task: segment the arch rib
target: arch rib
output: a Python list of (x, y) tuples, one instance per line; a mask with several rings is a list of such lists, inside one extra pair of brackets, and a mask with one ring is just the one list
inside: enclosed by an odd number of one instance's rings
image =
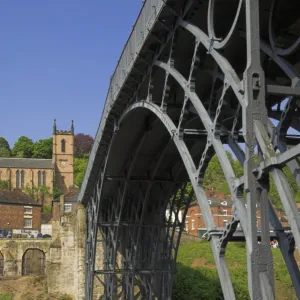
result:
[[(242, 94), (243, 90), (243, 85), (241, 81), (232, 67), (226, 58), (222, 56), (219, 52), (214, 49), (211, 49), (210, 53), (224, 74), (226, 74), (226, 77), (236, 96), (242, 106), (244, 106), (245, 101)], [(196, 39), (200, 40), (203, 46), (208, 50), (210, 49), (210, 44), (209, 37), (200, 29), (194, 25), (191, 24), (186, 21), (182, 20), (179, 23), (180, 25), (194, 35)]]
[(170, 67), (165, 63), (157, 60), (154, 64), (164, 69), (172, 75), (174, 79), (178, 82), (186, 94), (187, 94), (195, 108), (207, 132), (211, 139), (217, 155), (224, 171), (224, 174), (226, 178), (228, 183), (230, 183), (230, 189), (233, 196), (233, 200), (239, 212), (239, 215), (241, 219), (241, 223), (247, 242), (250, 243), (247, 232), (247, 215), (245, 207), (243, 200), (236, 196), (235, 184), (234, 183), (235, 175), (231, 165), (222, 144), (220, 140), (216, 139), (214, 135), (211, 134), (211, 130), (213, 127), (213, 123), (196, 93), (190, 91), (190, 89), (188, 88), (186, 79), (176, 70)]
[[(160, 109), (155, 104), (144, 101), (140, 102), (132, 105), (125, 111), (120, 119), (120, 123), (122, 120), (131, 110), (138, 108), (144, 108), (149, 110), (154, 113), (157, 117), (164, 125), (167, 130), (172, 137), (184, 164), (187, 172), (189, 176), (196, 196), (200, 207), (203, 213), (204, 220), (209, 231), (216, 229), (213, 218), (207, 198), (205, 192), (201, 186), (199, 186), (195, 176), (197, 169), (184, 142), (178, 138), (178, 134), (174, 134), (176, 131), (176, 127), (171, 120), (167, 115), (162, 113)], [(217, 262), (216, 266), (217, 266), (224, 295), (225, 299), (236, 300), (225, 258), (224, 256), (220, 256), (219, 249), (219, 239), (218, 235), (211, 234), (211, 244), (214, 257)]]

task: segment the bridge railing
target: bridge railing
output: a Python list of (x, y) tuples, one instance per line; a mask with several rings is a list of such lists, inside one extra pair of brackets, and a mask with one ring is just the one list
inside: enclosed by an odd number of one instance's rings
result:
[(112, 95), (111, 100), (114, 101), (118, 95), (121, 88), (126, 79), (129, 72), (130, 72), (135, 61), (143, 44), (152, 28), (165, 2), (161, 0), (148, 0), (145, 1), (135, 24), (129, 38), (126, 43), (114, 73), (111, 79), (110, 90)]
[(133, 29), (124, 47), (115, 70), (111, 78), (108, 92), (104, 108), (102, 114), (101, 122), (99, 125), (94, 144), (92, 149), (84, 179), (82, 185), (81, 191), (79, 196), (79, 200), (82, 200), (85, 194), (87, 188), (88, 180), (90, 176), (101, 139), (105, 124), (105, 120), (109, 113), (111, 107), (115, 101), (135, 62), (143, 45), (154, 25), (164, 5), (166, 0), (145, 0)]

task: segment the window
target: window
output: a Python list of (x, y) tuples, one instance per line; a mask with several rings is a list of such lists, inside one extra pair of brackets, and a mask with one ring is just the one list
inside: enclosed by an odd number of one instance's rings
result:
[(40, 170), (39, 172), (38, 170), (38, 187), (42, 186), (41, 185), (41, 175), (42, 175)]
[(67, 213), (72, 211), (72, 204), (65, 204), (64, 207), (64, 212)]
[(43, 174), (42, 181), (44, 186), (46, 186), (46, 171), (43, 171), (42, 176)]
[(64, 153), (65, 153), (65, 145), (66, 143), (64, 139), (62, 139), (61, 142), (61, 152)]
[(24, 171), (23, 169), (20, 173), (21, 181), (21, 188), (24, 188)]
[(20, 186), (20, 172), (18, 169), (16, 172), (16, 188), (19, 188)]
[(32, 218), (24, 218), (24, 227), (27, 228), (32, 228)]
[(186, 222), (185, 225), (185, 229), (187, 232), (189, 228), (188, 227), (188, 222)]
[(32, 207), (28, 206), (25, 206), (24, 209), (24, 214), (32, 214)]
[(227, 216), (227, 210), (224, 210), (223, 208), (223, 215)]
[(195, 228), (195, 222), (196, 221), (192, 220), (192, 228), (190, 229), (194, 230)]
[(227, 220), (223, 220), (223, 227), (226, 227), (228, 223), (228, 221)]

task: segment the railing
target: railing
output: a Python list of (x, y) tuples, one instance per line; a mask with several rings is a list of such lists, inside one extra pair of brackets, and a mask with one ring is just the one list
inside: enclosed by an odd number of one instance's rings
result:
[(94, 162), (94, 161), (102, 135), (104, 129), (106, 117), (108, 116), (110, 109), (115, 101), (135, 62), (143, 45), (154, 25), (164, 5), (166, 0), (145, 0), (136, 22), (130, 35), (124, 47), (116, 68), (111, 78), (110, 84), (104, 108), (102, 114), (101, 122), (99, 126), (91, 154), (89, 160), (84, 180), (83, 181), (81, 191), (79, 196), (79, 200), (82, 200), (86, 190), (88, 181)]

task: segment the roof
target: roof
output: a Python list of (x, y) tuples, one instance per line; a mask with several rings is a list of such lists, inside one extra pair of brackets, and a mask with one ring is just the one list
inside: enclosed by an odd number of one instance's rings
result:
[[(232, 207), (233, 203), (233, 202), (231, 198), (219, 198), (212, 196), (214, 197), (208, 197), (209, 204), (211, 207), (222, 206)], [(198, 202), (196, 201), (192, 201), (189, 206), (198, 205)]]
[[(63, 196), (65, 197), (64, 199), (65, 203), (76, 202), (78, 202), (79, 190), (79, 189), (72, 187), (70, 187), (68, 192)], [(51, 202), (58, 202), (60, 201), (60, 197), (58, 197)]]
[(38, 169), (54, 169), (54, 164), (52, 163), (52, 159), (43, 159), (23, 158), (5, 158), (1, 157), (0, 160), (0, 168), (23, 168), (25, 169), (29, 168)]
[(52, 218), (52, 213), (42, 213), (41, 216), (41, 224), (48, 224)]
[(0, 191), (0, 204), (4, 204), (23, 205), (38, 206), (42, 206), (42, 205), (28, 195), (19, 190), (16, 190), (12, 191)]

